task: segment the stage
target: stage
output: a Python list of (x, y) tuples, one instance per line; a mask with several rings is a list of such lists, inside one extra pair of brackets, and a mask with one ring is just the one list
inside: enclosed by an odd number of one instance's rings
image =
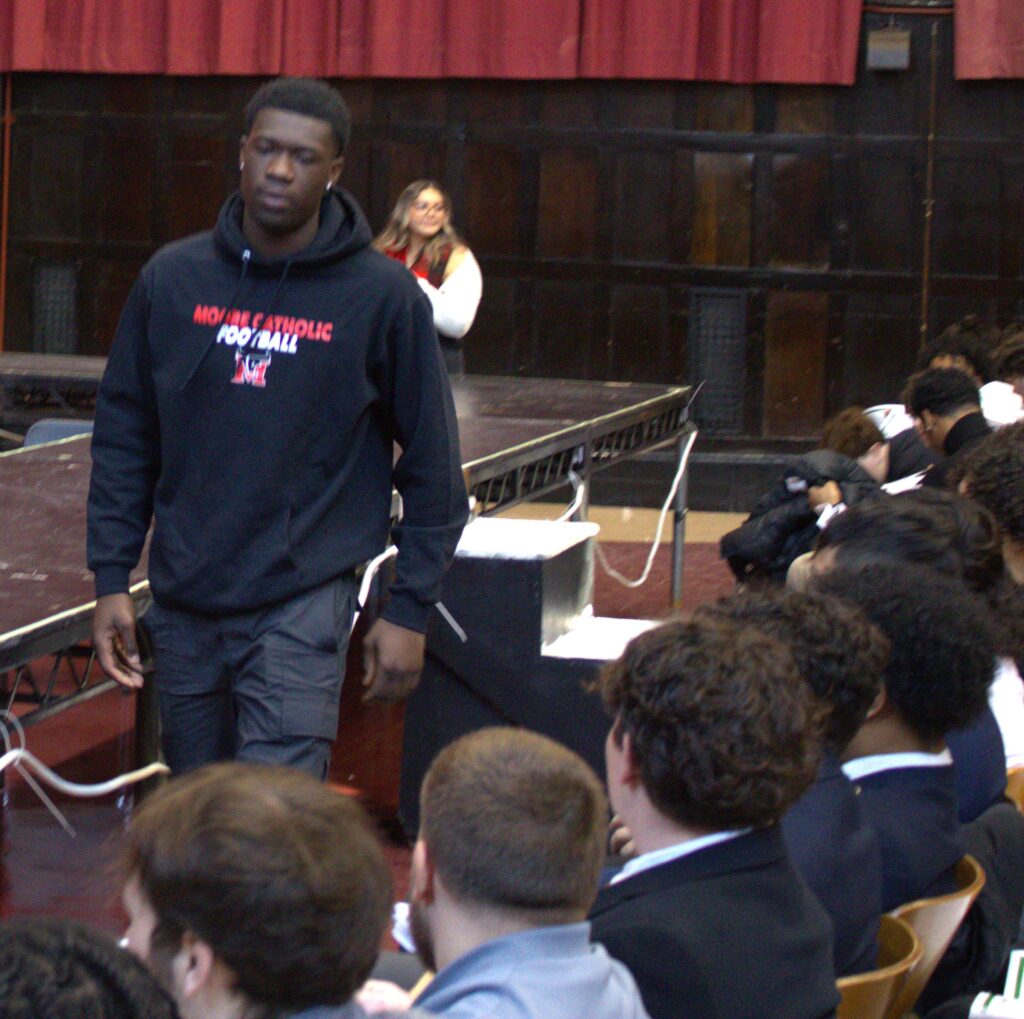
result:
[[(92, 577), (85, 564), (85, 514), (90, 464), (88, 436), (0, 453), (0, 518), (6, 523), (0, 535), (0, 671), (8, 676), (3, 707), (28, 694), (34, 705), (24, 716), (27, 725), (42, 719), (74, 699), (88, 698), (109, 687), (86, 654), (84, 661), (78, 646), (88, 638), (93, 604)], [(688, 416), (691, 387), (469, 376), (453, 381), (467, 487), (481, 513), (491, 514), (566, 487), (571, 472), (584, 484), (583, 514), (586, 510), (585, 487), (593, 474), (615, 462), (672, 442), (681, 445), (694, 428)], [(63, 410), (95, 393), (104, 359), (3, 353), (0, 357), (0, 377), (5, 409), (47, 399)], [(79, 670), (71, 692), (54, 682), (58, 669), (32, 691), (19, 667), (43, 655), (69, 656)], [(679, 600), (686, 504), (685, 476), (675, 501), (673, 523), (673, 598)], [(149, 602), (144, 558), (132, 576), (132, 592), (143, 611)]]

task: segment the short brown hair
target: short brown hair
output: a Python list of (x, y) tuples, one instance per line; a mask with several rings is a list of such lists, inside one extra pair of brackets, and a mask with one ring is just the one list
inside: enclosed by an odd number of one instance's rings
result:
[(604, 858), (607, 803), (601, 784), (587, 764), (577, 754), (539, 734), (515, 728), (486, 728), (460, 738), (440, 752), (424, 778), (421, 795), (421, 836), (444, 884), (459, 898), (503, 911), (522, 912), (555, 924), (583, 917), (594, 899)]
[(693, 619), (670, 622), (632, 639), (621, 658), (604, 669), (599, 683), (606, 708), (616, 719), (614, 736), (629, 735), (646, 792), (658, 811), (678, 823), (717, 830), (766, 825), (777, 820), (809, 786), (817, 770), (821, 744), (819, 712), (808, 685), (801, 679), (790, 652), (779, 642), (755, 630), (717, 620)]
[(822, 446), (853, 459), (861, 457), (877, 444), (886, 442), (882, 433), (872, 420), (868, 418), (861, 407), (854, 406), (841, 411), (824, 424), (822, 438)]
[(171, 782), (143, 804), (129, 827), (121, 863), (124, 879), (135, 878), (158, 919), (152, 944), (161, 951), (177, 951), (187, 930), (206, 942), (235, 975), (240, 993), (272, 1013), (347, 1002), (370, 973), (390, 911), (391, 881), (379, 844), (359, 806), (302, 772), (289, 768), (231, 762), (207, 766)]

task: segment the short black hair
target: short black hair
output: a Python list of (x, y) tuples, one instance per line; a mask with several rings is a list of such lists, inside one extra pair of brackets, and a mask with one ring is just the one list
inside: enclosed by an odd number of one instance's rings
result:
[(903, 394), (903, 402), (914, 417), (920, 418), (925, 410), (942, 418), (966, 407), (980, 407), (980, 396), (978, 387), (966, 373), (956, 368), (928, 368), (910, 377)]
[(997, 327), (984, 323), (977, 315), (968, 315), (959, 321), (948, 326), (936, 337), (921, 349), (918, 356), (915, 370), (923, 370), (931, 366), (933, 360), (940, 357), (958, 357), (967, 362), (984, 383), (993, 379), (993, 363), (992, 352), (1000, 338), (1000, 331)]
[(890, 653), (888, 639), (856, 606), (820, 592), (782, 590), (744, 590), (697, 609), (696, 616), (724, 617), (739, 625), (749, 625), (787, 645), (802, 675), (827, 711), (824, 734), (826, 745), (838, 754), (844, 750), (861, 726), (882, 685), (882, 674)]
[(995, 642), (985, 607), (963, 584), (922, 567), (899, 564), (876, 564), (853, 570), (838, 569), (816, 579), (816, 588), (857, 605), (889, 638), (892, 653), (884, 675), (887, 698), (904, 723), (925, 741), (937, 740), (972, 723), (985, 708), (995, 665)]
[(1024, 376), (1024, 326), (1016, 322), (1013, 327), (1007, 329), (999, 346), (994, 353), (995, 365), (994, 369), (996, 377), (1005, 381), (1009, 379)]
[(835, 547), (837, 568), (878, 562), (926, 565), (945, 575), (959, 578), (963, 572), (963, 564), (957, 549), (958, 533), (955, 522), (949, 513), (924, 501), (892, 496), (858, 503), (832, 519), (818, 537), (817, 548)]
[(75, 921), (49, 917), (7, 919), (0, 926), (0, 1014), (7, 1016), (76, 1019), (86, 1015), (98, 1019), (178, 1019), (174, 1004), (145, 965), (129, 952), (119, 948), (109, 936)]
[(338, 155), (343, 153), (347, 145), (351, 128), (351, 114), (340, 92), (322, 80), (297, 77), (281, 77), (268, 82), (261, 86), (248, 102), (245, 109), (245, 133), (249, 134), (258, 113), (266, 108), (283, 110), (324, 121), (329, 124), (335, 137)]

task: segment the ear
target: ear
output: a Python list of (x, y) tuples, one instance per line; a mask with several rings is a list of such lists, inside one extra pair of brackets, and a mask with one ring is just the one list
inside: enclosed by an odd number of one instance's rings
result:
[(330, 183), (332, 187), (338, 184), (345, 161), (343, 155), (340, 155), (331, 162), (330, 177)]
[(629, 734), (624, 732), (622, 743), (622, 769), (621, 784), (632, 790), (637, 789), (642, 783), (640, 768), (637, 762), (633, 745)]
[(865, 721), (872, 720), (881, 714), (888, 706), (888, 700), (885, 686), (883, 684), (868, 710)]
[(434, 902), (435, 894), (436, 869), (427, 846), (421, 836), (417, 841), (414, 847), (412, 859), (411, 875), (412, 881), (409, 894), (410, 901), (428, 904)]
[(210, 984), (216, 961), (216, 957), (210, 945), (189, 931), (183, 935), (181, 948), (174, 961), (175, 981), (180, 989), (183, 998), (192, 998)]

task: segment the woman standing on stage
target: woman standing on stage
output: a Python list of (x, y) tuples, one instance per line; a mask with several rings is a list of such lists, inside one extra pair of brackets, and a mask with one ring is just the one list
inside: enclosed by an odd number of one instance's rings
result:
[(386, 225), (374, 242), (375, 246), (390, 257), (404, 263), (414, 274), (433, 307), (434, 323), (438, 332), (447, 368), (451, 374), (462, 374), (464, 370), (464, 355), (461, 341), (472, 324), (482, 295), (482, 279), (479, 266), (472, 253), (450, 225), (451, 202), (438, 183), (431, 180), (417, 180), (406, 187), (399, 197)]

